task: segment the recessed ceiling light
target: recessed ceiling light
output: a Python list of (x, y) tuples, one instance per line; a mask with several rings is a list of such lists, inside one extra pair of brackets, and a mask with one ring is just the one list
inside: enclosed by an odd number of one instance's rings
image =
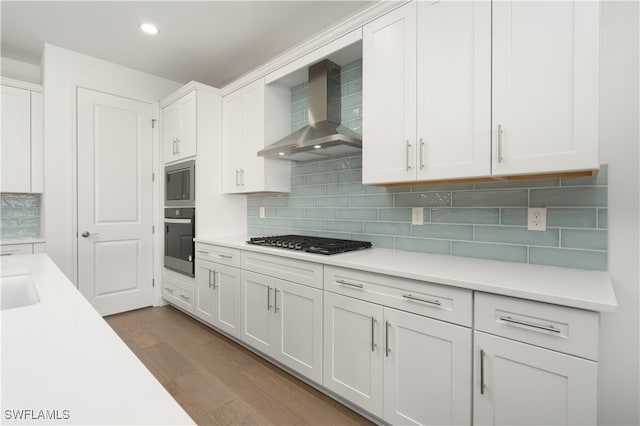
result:
[(321, 145), (314, 145), (314, 149), (321, 149)]
[(156, 34), (158, 33), (158, 29), (155, 25), (148, 23), (144, 23), (140, 25), (140, 29), (144, 32), (148, 34)]
[(278, 154), (279, 156), (283, 156), (286, 154), (283, 152), (279, 152)]

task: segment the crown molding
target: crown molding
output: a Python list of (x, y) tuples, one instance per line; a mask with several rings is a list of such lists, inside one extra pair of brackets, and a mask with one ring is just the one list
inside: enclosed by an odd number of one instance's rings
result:
[(13, 87), (42, 93), (43, 91), (43, 86), (36, 84), (10, 78), (4, 77), (0, 78), (0, 83), (5, 86), (9, 86)]
[(273, 72), (284, 66), (345, 35), (350, 32), (359, 28), (377, 18), (399, 7), (410, 1), (408, 0), (383, 0), (375, 3), (371, 6), (356, 14), (349, 17), (330, 28), (300, 43), (283, 53), (277, 56), (221, 88), (221, 91), (223, 96)]
[(170, 104), (179, 99), (193, 90), (209, 92), (217, 95), (221, 95), (221, 90), (217, 88), (201, 83), (195, 81), (191, 81), (166, 97), (162, 99), (159, 103), (159, 107), (163, 108)]

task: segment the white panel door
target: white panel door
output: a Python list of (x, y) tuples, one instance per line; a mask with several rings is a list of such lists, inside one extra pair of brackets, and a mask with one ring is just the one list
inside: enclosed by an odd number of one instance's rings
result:
[(195, 283), (195, 313), (199, 318), (213, 325), (215, 315), (214, 286), (214, 272), (216, 264), (197, 258), (196, 260)]
[(227, 333), (240, 339), (241, 331), (241, 269), (215, 263), (213, 271), (214, 315), (212, 324)]
[(276, 343), (276, 339), (275, 335), (277, 330), (274, 326), (273, 312), (274, 308), (273, 300), (273, 296), (275, 285), (275, 279), (264, 275), (242, 270), (241, 274), (242, 308), (242, 328), (241, 337), (242, 341), (267, 354), (271, 354), (275, 351), (273, 348)]
[(442, 425), (462, 425), (471, 423), (471, 358), (472, 350), (470, 329), (393, 309), (384, 308), (385, 321), (384, 396), (384, 409), (383, 418), (391, 424)]
[(597, 363), (561, 353), (475, 331), (474, 425), (566, 425), (597, 424)]
[(323, 291), (315, 288), (278, 279), (274, 297), (274, 309), (278, 331), (277, 335), (278, 341), (274, 355), (276, 359), (292, 369), (318, 383), (322, 383), (322, 325)]
[(493, 110), (492, 127), (493, 153), (492, 174), (497, 175), (510, 175), (598, 168), (598, 100), (599, 68), (599, 2), (576, 1), (501, 1), (493, 3)]
[(447, 0), (436, 2), (418, 2), (417, 75), (417, 180), (431, 180), (489, 176), (491, 172), (491, 7), (491, 1), (454, 1)]
[(328, 292), (324, 293), (324, 352), (323, 385), (332, 391), (377, 416), (382, 417), (383, 379), (383, 345), (381, 339), (383, 322), (383, 308), (378, 305)]
[(254, 192), (264, 189), (265, 179), (265, 159), (257, 155), (258, 151), (264, 148), (265, 144), (265, 91), (264, 80), (260, 79), (242, 89), (243, 93), (242, 100), (242, 127), (243, 137), (242, 164), (240, 176), (240, 183), (243, 192)]
[(78, 222), (78, 273), (80, 290), (101, 315), (107, 315), (152, 305), (153, 301), (152, 274), (152, 161), (151, 104), (78, 87), (77, 94)]
[(412, 2), (393, 11), (364, 26), (363, 35), (363, 184), (413, 181), (416, 177), (416, 3)]
[(1, 101), (1, 192), (31, 192), (31, 91), (7, 86), (2, 86)]

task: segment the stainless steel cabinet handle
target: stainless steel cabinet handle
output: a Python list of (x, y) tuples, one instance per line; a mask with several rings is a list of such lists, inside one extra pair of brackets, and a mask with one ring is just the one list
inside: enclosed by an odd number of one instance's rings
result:
[(176, 140), (175, 137), (172, 141), (172, 154), (176, 154)]
[(270, 300), (271, 288), (269, 285), (267, 288), (267, 310), (269, 311), (272, 306)]
[(216, 282), (216, 275), (217, 271), (213, 270), (212, 273), (213, 271), (213, 290), (215, 291), (217, 287)]
[(235, 170), (236, 176), (235, 175), (236, 181), (236, 186), (239, 186), (239, 173), (240, 173), (239, 169), (237, 169)]
[(376, 346), (375, 337), (375, 326), (376, 320), (372, 315), (371, 320), (371, 351), (374, 352), (377, 345)]
[(0, 256), (10, 256), (14, 254), (15, 253), (9, 252), (7, 253), (1, 253)]
[(342, 280), (336, 280), (336, 283), (343, 285), (345, 285), (358, 288), (363, 288), (363, 284), (359, 283), (352, 283)]
[(179, 138), (176, 138), (176, 154), (179, 154), (180, 152), (180, 142), (181, 142)]
[(166, 291), (170, 293), (173, 293), (174, 291), (174, 289), (170, 288), (165, 288)]
[(213, 288), (213, 284), (212, 273), (213, 271), (209, 269), (208, 272), (209, 284), (209, 288)]
[(481, 349), (480, 352), (480, 394), (484, 396), (484, 387), (485, 389), (484, 380), (484, 363), (485, 351)]
[(278, 313), (279, 310), (278, 305), (277, 295), (279, 291), (277, 288), (274, 288), (274, 313)]
[(245, 180), (244, 176), (245, 172), (244, 169), (240, 169), (240, 177), (241, 177), (240, 181), (240, 185), (243, 186), (245, 185)]
[(539, 329), (556, 333), (560, 333), (561, 331), (560, 329), (555, 327), (552, 325), (547, 326), (536, 324), (531, 322), (514, 319), (509, 316), (500, 316), (499, 318), (500, 320), (510, 324), (516, 324), (537, 329)]
[(421, 298), (414, 296), (411, 294), (403, 294), (403, 297), (410, 300), (422, 302), (438, 306), (441, 306), (442, 303), (438, 300), (434, 299), (435, 300)]
[(424, 144), (423, 138), (420, 138), (420, 168), (421, 170), (424, 169)]
[(210, 254), (210, 252), (202, 250), (197, 250), (198, 253), (205, 254)]
[(406, 171), (408, 171), (411, 169), (410, 160), (410, 150), (412, 145), (410, 143), (408, 139), (406, 142)]
[(385, 356), (388, 357), (389, 357), (389, 353), (391, 352), (391, 349), (389, 345), (389, 334), (390, 326), (391, 324), (387, 321), (386, 320), (385, 329)]
[(218, 256), (225, 259), (231, 259), (234, 257), (230, 255), (219, 254)]
[(497, 134), (498, 140), (498, 161), (499, 163), (503, 161), (503, 129), (501, 124), (499, 124), (498, 127), (498, 136)]
[(189, 301), (190, 299), (190, 298), (181, 294), (180, 293), (179, 297), (186, 301)]

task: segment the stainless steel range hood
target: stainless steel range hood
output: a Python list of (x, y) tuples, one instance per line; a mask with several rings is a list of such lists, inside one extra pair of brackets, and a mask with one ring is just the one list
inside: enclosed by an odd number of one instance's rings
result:
[(308, 100), (308, 121), (309, 125), (270, 145), (258, 152), (258, 156), (262, 156), (268, 158), (304, 161), (357, 153), (361, 152), (362, 141), (356, 137), (352, 137), (338, 130), (341, 120), (341, 94), (340, 67), (329, 60), (324, 60), (309, 67)]

